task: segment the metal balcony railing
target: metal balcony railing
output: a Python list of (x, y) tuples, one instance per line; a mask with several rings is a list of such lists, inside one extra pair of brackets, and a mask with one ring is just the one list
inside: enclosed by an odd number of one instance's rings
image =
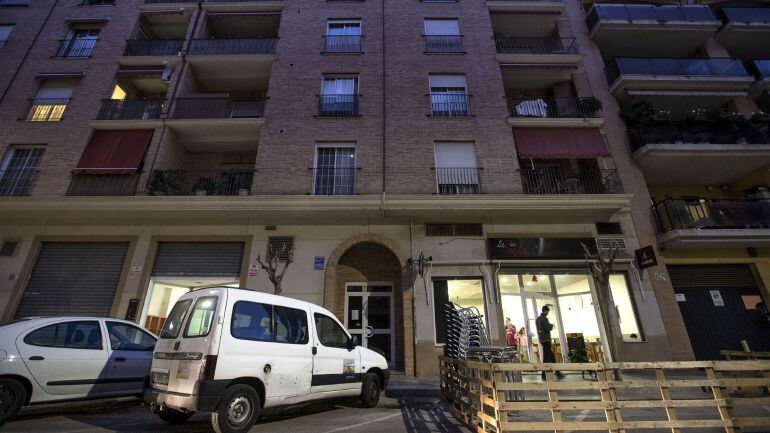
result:
[(130, 174), (83, 174), (73, 175), (67, 193), (68, 196), (129, 196), (135, 194), (140, 173), (134, 173)]
[(605, 74), (610, 85), (622, 74), (662, 75), (717, 76), (723, 76), (736, 77), (749, 75), (739, 59), (725, 58), (712, 58), (708, 59), (692, 58), (633, 58), (624, 57), (615, 58), (605, 66)]
[(654, 205), (653, 210), (656, 216), (659, 227), (659, 231), (663, 233), (679, 229), (737, 229), (770, 228), (770, 199), (695, 199), (691, 200), (677, 199), (667, 199)]
[(355, 181), (357, 168), (353, 167), (320, 166), (313, 169), (313, 195), (355, 195)]
[(126, 45), (123, 56), (174, 56), (178, 55), (182, 47), (183, 40), (169, 39), (128, 39)]
[(37, 168), (7, 168), (0, 171), (0, 197), (21, 196), (29, 196), (31, 192), (33, 184), (38, 172)]
[(0, 0), (0, 7), (24, 7), (29, 5), (29, 0)]
[(601, 104), (598, 99), (591, 97), (544, 97), (533, 99), (510, 99), (508, 103), (510, 117), (539, 118), (596, 118), (601, 117)]
[(329, 53), (357, 53), (361, 52), (361, 35), (326, 35), (324, 38), (324, 52)]
[(748, 69), (757, 79), (761, 79), (770, 78), (770, 60), (753, 60), (748, 63)]
[(26, 120), (31, 121), (60, 121), (67, 106), (71, 98), (32, 98), (30, 103), (30, 107), (27, 115)]
[(537, 167), (520, 170), (525, 194), (621, 194), (623, 190), (617, 170), (613, 169), (570, 169), (558, 167)]
[(110, 6), (114, 5), (115, 1), (116, 0), (83, 0), (77, 5), (82, 6)]
[(481, 194), (479, 168), (475, 167), (435, 167), (437, 184), (437, 191), (439, 195), (477, 194)]
[(567, 54), (571, 55), (578, 54), (578, 46), (575, 38), (560, 38), (524, 37), (494, 36), (497, 52), (503, 54), (544, 54), (563, 55)]
[(210, 119), (233, 118), (256, 118), (263, 117), (264, 109), (264, 97), (233, 97), (231, 98), (175, 98), (175, 105), (171, 118), (176, 119)]
[(146, 5), (147, 4), (168, 3), (196, 3), (196, 1), (194, 0), (145, 0)]
[(238, 55), (253, 54), (272, 54), (276, 52), (277, 38), (238, 38), (224, 39), (196, 39), (192, 40), (189, 48), (189, 54), (200, 55), (223, 55), (234, 54)]
[(586, 20), (589, 28), (593, 28), (601, 20), (624, 21), (644, 21), (648, 22), (652, 21), (667, 22), (675, 21), (684, 22), (708, 22), (721, 23), (708, 6), (704, 5), (664, 5), (660, 6), (639, 4), (595, 4), (588, 13)]
[(431, 104), (432, 116), (439, 117), (463, 117), (471, 115), (470, 104), (470, 95), (466, 93), (442, 92), (434, 92), (429, 94)]
[(60, 45), (55, 56), (65, 58), (83, 58), (90, 57), (98, 39), (85, 39), (78, 38), (74, 39), (66, 39), (60, 40)]
[(462, 35), (425, 35), (426, 46), (425, 51), (428, 53), (460, 53), (464, 51), (462, 41)]
[(359, 115), (359, 94), (325, 94), (318, 96), (318, 116), (323, 117), (353, 117)]
[(102, 100), (102, 105), (97, 116), (97, 120), (138, 120), (155, 119), (159, 118), (160, 112), (163, 105), (163, 100), (157, 100), (149, 99), (145, 100), (113, 99)]
[(738, 23), (770, 23), (770, 8), (762, 7), (753, 8), (749, 7), (724, 7), (718, 10), (718, 13), (724, 21)]
[(649, 144), (766, 144), (770, 144), (770, 127), (767, 123), (744, 121), (738, 122), (726, 121), (687, 121), (653, 122), (638, 125), (629, 130), (630, 141), (633, 152)]
[(195, 171), (169, 169), (167, 170), (153, 170), (148, 181), (147, 190), (147, 195), (164, 196), (245, 196), (250, 194), (254, 174), (254, 170), (231, 170), (227, 169)]

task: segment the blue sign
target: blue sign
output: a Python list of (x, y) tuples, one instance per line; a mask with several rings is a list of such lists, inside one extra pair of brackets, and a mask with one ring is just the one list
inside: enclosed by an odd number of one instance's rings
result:
[(324, 256), (315, 256), (314, 265), (314, 270), (324, 270), (325, 258)]

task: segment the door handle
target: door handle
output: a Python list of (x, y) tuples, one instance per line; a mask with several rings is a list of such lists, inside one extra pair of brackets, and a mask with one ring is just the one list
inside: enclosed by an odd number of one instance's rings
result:
[(30, 360), (35, 361), (40, 361), (46, 359), (42, 356), (32, 356), (28, 359)]
[(312, 355), (317, 355), (317, 347), (313, 346), (315, 347), (312, 347)]
[(118, 357), (114, 359), (116, 363), (117, 362), (122, 362), (126, 361), (126, 358), (122, 357)]
[(368, 326), (364, 329), (366, 329), (365, 337), (368, 338), (372, 337), (374, 328), (372, 326)]

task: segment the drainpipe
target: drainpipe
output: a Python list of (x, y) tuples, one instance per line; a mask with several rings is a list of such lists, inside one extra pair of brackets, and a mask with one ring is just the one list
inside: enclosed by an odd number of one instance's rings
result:
[(383, 201), (386, 189), (386, 176), (385, 178), (386, 161), (385, 157), (386, 153), (386, 76), (386, 34), (385, 25), (386, 21), (385, 16), (386, 8), (385, 6), (386, 0), (382, 0), (381, 4), (382, 44), (381, 58), (382, 68), (382, 81), (381, 85), (382, 99), (382, 124), (381, 128), (382, 138), (382, 187)]

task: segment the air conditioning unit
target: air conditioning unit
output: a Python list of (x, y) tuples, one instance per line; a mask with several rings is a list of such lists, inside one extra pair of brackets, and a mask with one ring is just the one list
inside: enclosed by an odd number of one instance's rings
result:
[(621, 250), (626, 248), (625, 241), (623, 237), (598, 237), (595, 239), (596, 243), (597, 249), (602, 250), (606, 250), (610, 249), (611, 245)]

